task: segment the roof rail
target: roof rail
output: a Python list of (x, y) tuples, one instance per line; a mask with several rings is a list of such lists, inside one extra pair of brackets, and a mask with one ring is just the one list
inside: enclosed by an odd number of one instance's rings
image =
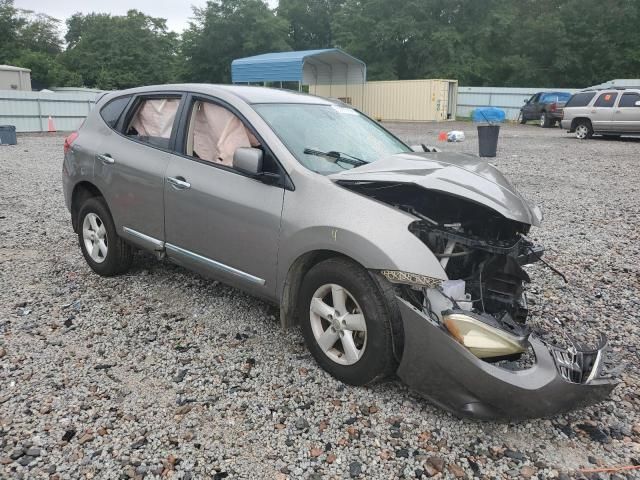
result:
[(636, 89), (640, 89), (640, 86), (631, 86), (627, 85), (629, 86), (620, 86), (598, 87), (590, 87), (583, 90), (581, 92), (595, 91), (612, 90), (619, 90)]

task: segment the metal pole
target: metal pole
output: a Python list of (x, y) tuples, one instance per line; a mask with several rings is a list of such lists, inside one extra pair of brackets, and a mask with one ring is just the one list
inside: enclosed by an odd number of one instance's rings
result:
[(39, 131), (41, 132), (43, 131), (42, 120), (42, 115), (40, 99), (38, 96), (36, 99), (37, 103), (38, 115)]

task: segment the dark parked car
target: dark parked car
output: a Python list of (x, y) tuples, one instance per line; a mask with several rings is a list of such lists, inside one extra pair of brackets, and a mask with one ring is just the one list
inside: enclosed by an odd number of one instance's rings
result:
[(563, 108), (571, 96), (571, 93), (565, 92), (538, 92), (529, 99), (525, 101), (525, 105), (521, 108), (520, 123), (523, 124), (531, 120), (535, 120), (539, 121), (541, 127), (546, 128), (554, 126), (557, 121), (558, 125), (562, 119)]

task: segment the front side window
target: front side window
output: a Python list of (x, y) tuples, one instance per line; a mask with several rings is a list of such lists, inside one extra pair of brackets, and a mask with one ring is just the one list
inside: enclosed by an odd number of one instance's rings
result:
[(640, 108), (640, 94), (631, 92), (629, 93), (624, 93), (621, 98), (619, 103), (619, 107), (633, 107)]
[(125, 130), (127, 136), (150, 145), (167, 149), (180, 100), (179, 98), (155, 98), (143, 99), (138, 105)]
[(329, 174), (372, 162), (397, 153), (410, 152), (410, 148), (400, 141), (378, 124), (352, 108), (334, 105), (308, 104), (258, 104), (252, 106), (270, 126), (300, 163), (309, 169), (321, 174)]
[(591, 101), (595, 95), (595, 92), (585, 92), (579, 93), (573, 95), (567, 103), (565, 107), (584, 107), (588, 105)]
[(605, 92), (600, 95), (596, 100), (594, 104), (595, 107), (600, 107), (611, 108), (614, 104), (618, 94), (614, 92)]
[(241, 147), (259, 147), (260, 143), (251, 132), (235, 114), (226, 108), (215, 103), (197, 100), (193, 103), (186, 141), (186, 154), (196, 158), (231, 167), (233, 163), (233, 157), (236, 150)]

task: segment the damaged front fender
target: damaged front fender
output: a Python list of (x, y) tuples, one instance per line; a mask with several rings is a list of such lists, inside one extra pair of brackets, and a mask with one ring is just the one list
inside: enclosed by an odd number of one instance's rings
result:
[[(532, 335), (529, 340), (537, 361), (533, 367), (522, 370), (512, 371), (481, 360), (457, 342), (443, 329), (419, 310), (400, 297), (396, 297), (401, 313), (405, 337), (403, 356), (397, 374), (408, 386), (439, 406), (461, 417), (472, 417), (482, 419), (502, 418), (515, 419), (548, 416), (572, 409), (597, 403), (607, 398), (617, 383), (611, 379), (600, 376), (601, 362), (595, 362), (585, 377), (585, 383), (572, 382), (569, 375), (562, 375), (561, 368), (548, 347), (539, 339)], [(597, 358), (601, 358), (604, 346), (598, 351)]]

